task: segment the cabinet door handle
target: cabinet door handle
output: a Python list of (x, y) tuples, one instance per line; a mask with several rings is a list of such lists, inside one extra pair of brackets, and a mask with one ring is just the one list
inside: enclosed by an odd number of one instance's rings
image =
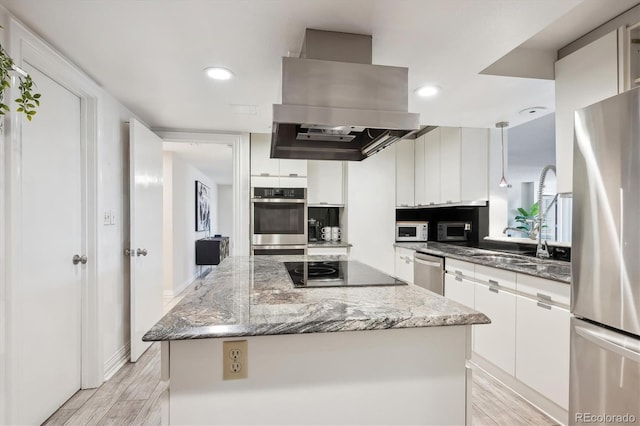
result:
[(495, 293), (499, 293), (499, 289), (496, 287), (489, 287), (489, 291), (491, 291)]
[(537, 293), (537, 297), (544, 300), (548, 301), (552, 301), (552, 300), (551, 296), (546, 295), (541, 293)]
[(462, 282), (462, 277), (460, 276), (455, 276), (455, 280), (458, 281)]
[(323, 205), (329, 204), (329, 203), (325, 201), (321, 201), (320, 204)]
[(460, 276), (464, 275), (461, 273), (463, 272), (459, 270), (455, 270), (455, 274), (459, 276)]
[(265, 177), (267, 177), (271, 175), (268, 173), (260, 173), (260, 176)]
[(289, 173), (289, 177), (298, 177), (298, 174), (296, 173)]
[(404, 207), (408, 207), (408, 204), (402, 204), (399, 206)]
[(447, 199), (446, 203), (450, 204), (454, 202), (452, 200), (448, 200)]
[(550, 305), (539, 302), (537, 302), (537, 306), (545, 309), (551, 310), (551, 306)]
[(498, 281), (489, 279), (488, 282), (491, 284), (495, 284), (493, 285), (499, 286), (499, 285)]

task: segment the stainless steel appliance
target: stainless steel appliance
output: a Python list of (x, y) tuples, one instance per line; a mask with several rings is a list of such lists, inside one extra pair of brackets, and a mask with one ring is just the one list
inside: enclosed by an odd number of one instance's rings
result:
[(282, 58), (282, 104), (273, 105), (272, 147), (271, 158), (289, 158), (327, 160), (350, 160), (359, 161), (383, 149), (392, 143), (419, 129), (419, 114), (408, 112), (408, 68), (372, 65), (372, 39), (370, 35), (355, 34), (307, 29), (299, 58), (287, 57)]
[(444, 295), (444, 259), (440, 257), (424, 254), (417, 251), (414, 255), (414, 284), (441, 295)]
[(437, 223), (437, 241), (468, 241), (472, 226), (471, 222), (461, 221), (442, 221)]
[(640, 208), (640, 90), (634, 89), (575, 112), (573, 190), (572, 277), (571, 308), (573, 315), (571, 322), (571, 340), (569, 424), (594, 423), (622, 423), (626, 419), (633, 418), (632, 423), (640, 420), (640, 227), (637, 219)]
[(424, 242), (428, 241), (428, 226), (429, 222), (423, 221), (396, 221), (396, 227), (395, 238), (396, 242)]
[(299, 246), (307, 246), (307, 213), (306, 188), (266, 188), (254, 187), (251, 202), (251, 227), (252, 249), (256, 255), (255, 250), (275, 250), (279, 247), (282, 250), (290, 249), (299, 250)]
[(356, 261), (348, 261), (336, 260), (334, 261), (306, 261), (284, 262), (286, 268), (293, 282), (295, 287), (305, 288), (320, 287), (344, 287), (367, 286), (392, 286), (405, 285), (407, 284), (369, 266)]

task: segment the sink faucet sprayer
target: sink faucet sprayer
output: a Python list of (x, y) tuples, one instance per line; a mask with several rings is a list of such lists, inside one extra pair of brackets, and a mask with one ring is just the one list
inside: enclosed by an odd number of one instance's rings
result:
[(542, 208), (542, 201), (545, 179), (549, 170), (552, 170), (556, 175), (556, 167), (553, 165), (548, 165), (543, 168), (540, 176), (538, 192), (538, 206), (539, 210), (538, 219), (538, 241), (536, 253), (536, 256), (540, 258), (549, 258), (550, 256), (548, 248), (547, 241), (542, 242), (542, 227), (548, 213), (551, 208), (557, 200), (559, 194), (556, 194), (547, 208), (544, 213), (540, 213)]

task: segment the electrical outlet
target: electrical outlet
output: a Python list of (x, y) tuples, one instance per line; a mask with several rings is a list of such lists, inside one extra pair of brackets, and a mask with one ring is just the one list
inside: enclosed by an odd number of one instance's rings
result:
[(223, 342), (223, 380), (244, 379), (248, 377), (248, 345), (247, 340), (243, 340), (239, 341), (227, 341)]

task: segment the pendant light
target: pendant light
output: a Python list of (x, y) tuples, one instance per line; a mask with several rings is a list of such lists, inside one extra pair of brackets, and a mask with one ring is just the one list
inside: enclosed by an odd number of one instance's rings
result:
[(509, 123), (505, 121), (501, 122), (496, 123), (496, 127), (501, 129), (501, 149), (502, 155), (501, 159), (502, 169), (502, 173), (501, 178), (499, 184), (500, 187), (507, 187), (509, 186), (507, 182), (505, 177), (504, 166), (505, 161), (504, 160), (504, 127), (508, 127)]

